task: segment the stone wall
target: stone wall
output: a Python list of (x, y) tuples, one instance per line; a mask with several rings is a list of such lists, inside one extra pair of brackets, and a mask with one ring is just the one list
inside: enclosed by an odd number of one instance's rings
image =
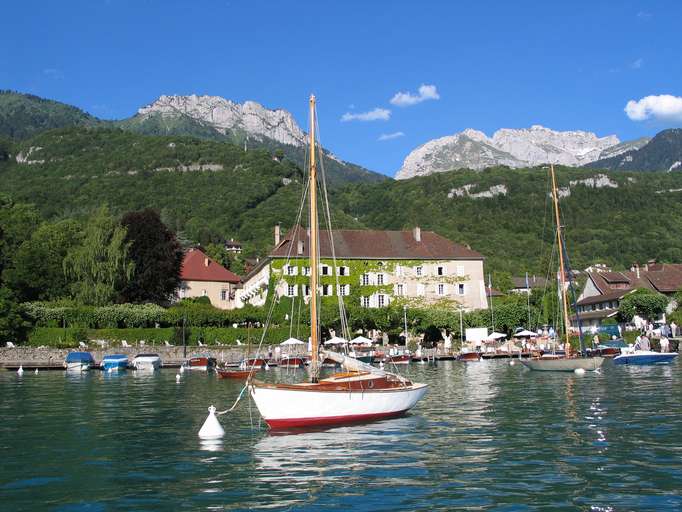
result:
[[(66, 349), (25, 347), (21, 346), (12, 348), (0, 347), (0, 366), (16, 366), (20, 365), (31, 366), (59, 365), (64, 361), (67, 354), (76, 349)], [(182, 346), (167, 347), (163, 346), (143, 347), (118, 347), (110, 349), (88, 349), (92, 354), (96, 362), (100, 362), (106, 354), (120, 353), (128, 355), (131, 361), (135, 355), (142, 353), (158, 353), (163, 363), (177, 364), (185, 360)], [(237, 363), (243, 359), (248, 351), (247, 347), (193, 347), (187, 347), (187, 358), (201, 354), (209, 355), (216, 358), (218, 362)], [(305, 352), (305, 350), (297, 350), (284, 350), (280, 352), (292, 354)], [(268, 347), (264, 347), (262, 356), (268, 357)], [(252, 347), (250, 353), (251, 357), (255, 355), (256, 348)], [(274, 356), (276, 347), (272, 346), (272, 350)]]

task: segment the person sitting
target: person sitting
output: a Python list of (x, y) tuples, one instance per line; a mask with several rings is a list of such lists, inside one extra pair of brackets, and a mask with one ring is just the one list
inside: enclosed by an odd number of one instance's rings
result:
[(645, 335), (641, 337), (640, 342), (640, 346), (639, 350), (646, 351), (650, 351), (650, 342), (649, 338)]

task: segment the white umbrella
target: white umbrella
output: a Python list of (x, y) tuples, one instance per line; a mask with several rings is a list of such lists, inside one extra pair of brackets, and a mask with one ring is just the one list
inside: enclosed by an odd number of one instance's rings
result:
[(507, 335), (503, 333), (496, 332), (492, 332), (486, 339), (489, 340), (493, 340), (493, 341), (505, 338), (507, 337)]
[(514, 334), (515, 337), (536, 337), (538, 336), (537, 333), (527, 330), (523, 330), (519, 332)]
[(288, 339), (281, 343), (280, 344), (281, 346), (300, 345), (304, 345), (306, 344), (302, 341), (292, 337)]
[(373, 341), (363, 336), (359, 336), (350, 341), (350, 344), (371, 345)]
[(333, 338), (324, 342), (324, 345), (339, 345), (346, 344), (349, 342), (348, 341), (342, 338), (334, 336)]

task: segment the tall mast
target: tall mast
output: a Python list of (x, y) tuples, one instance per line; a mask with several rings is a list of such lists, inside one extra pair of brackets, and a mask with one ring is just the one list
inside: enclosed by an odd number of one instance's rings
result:
[(311, 297), (310, 306), (311, 320), (310, 324), (311, 328), (311, 382), (317, 382), (319, 374), (319, 342), (318, 309), (317, 296), (319, 263), (318, 258), (318, 244), (319, 240), (318, 227), (316, 149), (315, 145), (316, 139), (315, 129), (316, 123), (315, 96), (311, 95), (309, 100), (310, 106), (310, 181), (309, 185), (310, 195), (310, 244), (309, 248), (310, 262), (310, 279)]
[(558, 197), (555, 174), (553, 164), (550, 165), (552, 184), (552, 191), (557, 231), (557, 238), (560, 267), (560, 277), (559, 281), (562, 300), (565, 337), (565, 351), (567, 358), (570, 354), (569, 323), (568, 306), (565, 283), (565, 268), (563, 246), (563, 241), (562, 230), (559, 211)]

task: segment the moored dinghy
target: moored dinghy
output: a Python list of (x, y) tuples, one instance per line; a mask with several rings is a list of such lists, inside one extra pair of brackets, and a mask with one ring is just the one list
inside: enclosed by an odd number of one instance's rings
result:
[(646, 365), (667, 364), (672, 362), (677, 357), (678, 353), (663, 353), (646, 350), (637, 350), (630, 352), (624, 352), (613, 359), (615, 365)]
[(68, 371), (86, 371), (95, 366), (95, 361), (91, 353), (78, 351), (79, 352), (70, 352), (65, 359), (64, 366)]
[(128, 356), (124, 354), (108, 354), (110, 355), (105, 355), (102, 361), (101, 366), (104, 371), (119, 371), (126, 370), (128, 366)]
[(160, 368), (162, 364), (160, 356), (158, 354), (150, 353), (145, 354), (139, 354), (135, 356), (132, 363), (133, 367), (137, 370), (148, 370), (152, 371), (156, 370)]

